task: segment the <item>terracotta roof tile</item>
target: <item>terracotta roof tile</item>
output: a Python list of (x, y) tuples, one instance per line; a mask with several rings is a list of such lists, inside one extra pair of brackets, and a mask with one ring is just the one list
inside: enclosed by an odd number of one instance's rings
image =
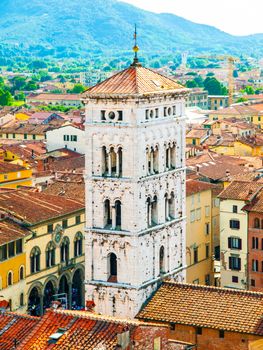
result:
[(219, 198), (222, 199), (242, 200), (243, 201), (251, 201), (259, 191), (263, 188), (263, 184), (259, 182), (260, 183), (253, 181), (233, 181), (229, 186), (220, 193)]
[(100, 83), (91, 88), (85, 92), (84, 91), (83, 97), (89, 97), (106, 94), (113, 95), (128, 95), (132, 94), (136, 95), (141, 94), (148, 94), (180, 90), (188, 91), (187, 89), (175, 82), (175, 81), (149, 69), (139, 66), (131, 66)]
[(211, 328), (251, 334), (263, 335), (263, 322), (262, 318), (263, 310), (263, 293), (252, 292), (213, 287), (177, 283), (173, 282), (164, 282), (146, 306), (138, 314), (137, 318), (144, 320), (191, 325), (199, 327)]
[(31, 190), (19, 189), (21, 190), (12, 190), (0, 192), (0, 210), (4, 211), (20, 219), (27, 224), (32, 225), (37, 223), (66, 215), (80, 210), (84, 210), (84, 204), (80, 201), (76, 199), (74, 200), (48, 194), (41, 193)]
[(195, 193), (201, 192), (214, 189), (215, 188), (217, 188), (217, 186), (207, 182), (198, 181), (196, 180), (188, 179), (186, 182), (186, 195), (189, 196)]
[(19, 171), (26, 170), (26, 168), (19, 165), (6, 162), (1, 162), (0, 160), (0, 174), (10, 173)]
[(18, 224), (6, 218), (7, 219), (0, 220), (0, 245), (2, 245), (19, 239), (31, 234), (31, 232), (29, 231), (21, 225)]

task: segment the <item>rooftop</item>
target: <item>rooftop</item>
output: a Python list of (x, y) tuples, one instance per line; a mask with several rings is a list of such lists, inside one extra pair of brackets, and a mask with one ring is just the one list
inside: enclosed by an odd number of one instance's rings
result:
[(22, 221), (26, 224), (32, 225), (66, 215), (73, 213), (80, 210), (84, 210), (84, 205), (80, 200), (67, 199), (62, 197), (38, 192), (35, 190), (21, 189), (17, 190), (0, 191), (0, 210), (6, 212)]
[(26, 168), (19, 165), (6, 162), (4, 162), (0, 161), (0, 174), (4, 174), (14, 172), (23, 171), (21, 170), (26, 170)]
[(135, 95), (160, 93), (182, 91), (189, 91), (181, 85), (177, 83), (173, 80), (162, 75), (150, 69), (137, 65), (139, 66), (131, 66), (107, 79), (84, 92), (83, 97), (90, 97), (100, 95)]
[(80, 98), (81, 96), (77, 94), (56, 94), (42, 93), (37, 95), (33, 94), (30, 95), (26, 98), (29, 99), (38, 100), (42, 101), (49, 100), (80, 100)]
[(27, 229), (16, 223), (6, 218), (0, 221), (0, 245), (6, 244), (6, 243), (18, 240), (19, 239), (23, 238), (30, 234), (30, 233)]
[(263, 336), (263, 322), (262, 318), (263, 310), (263, 293), (235, 290), (223, 288), (171, 282), (164, 282), (148, 303), (139, 313), (137, 318), (144, 320), (189, 325), (200, 327), (218, 329), (229, 331), (259, 335)]
[(200, 181), (191, 179), (187, 179), (186, 182), (186, 195), (189, 196), (196, 193), (205, 191), (210, 190), (211, 190), (214, 188), (216, 188), (216, 185), (210, 184), (212, 183), (204, 182)]
[(263, 188), (263, 184), (253, 181), (234, 181), (230, 183), (230, 184), (227, 188), (220, 193), (219, 198), (222, 199), (228, 199), (246, 201), (251, 201), (259, 191)]

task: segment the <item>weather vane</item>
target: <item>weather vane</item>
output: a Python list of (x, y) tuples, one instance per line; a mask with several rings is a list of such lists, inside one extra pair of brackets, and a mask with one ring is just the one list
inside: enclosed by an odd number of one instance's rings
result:
[(132, 65), (137, 65), (139, 61), (138, 58), (139, 46), (137, 44), (137, 26), (135, 23), (134, 39), (134, 45), (133, 49), (134, 53), (134, 60)]

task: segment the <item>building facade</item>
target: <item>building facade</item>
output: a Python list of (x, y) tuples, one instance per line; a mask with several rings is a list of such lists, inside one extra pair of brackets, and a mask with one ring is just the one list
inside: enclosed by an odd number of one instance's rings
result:
[(86, 218), (87, 222), (86, 233), (86, 300), (92, 300), (96, 303), (95, 311), (104, 314), (133, 318), (163, 278), (171, 277), (182, 282), (185, 278), (185, 126), (184, 107), (187, 90), (173, 81), (141, 66), (136, 60), (130, 67), (89, 90), (83, 98), (86, 109)]

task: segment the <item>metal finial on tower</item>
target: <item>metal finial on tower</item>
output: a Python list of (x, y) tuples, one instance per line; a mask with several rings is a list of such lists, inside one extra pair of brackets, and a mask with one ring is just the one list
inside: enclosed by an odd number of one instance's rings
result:
[(132, 66), (136, 66), (139, 65), (139, 61), (138, 57), (139, 47), (137, 44), (137, 26), (135, 23), (134, 39), (134, 45), (133, 49), (134, 53), (134, 60), (132, 64)]

